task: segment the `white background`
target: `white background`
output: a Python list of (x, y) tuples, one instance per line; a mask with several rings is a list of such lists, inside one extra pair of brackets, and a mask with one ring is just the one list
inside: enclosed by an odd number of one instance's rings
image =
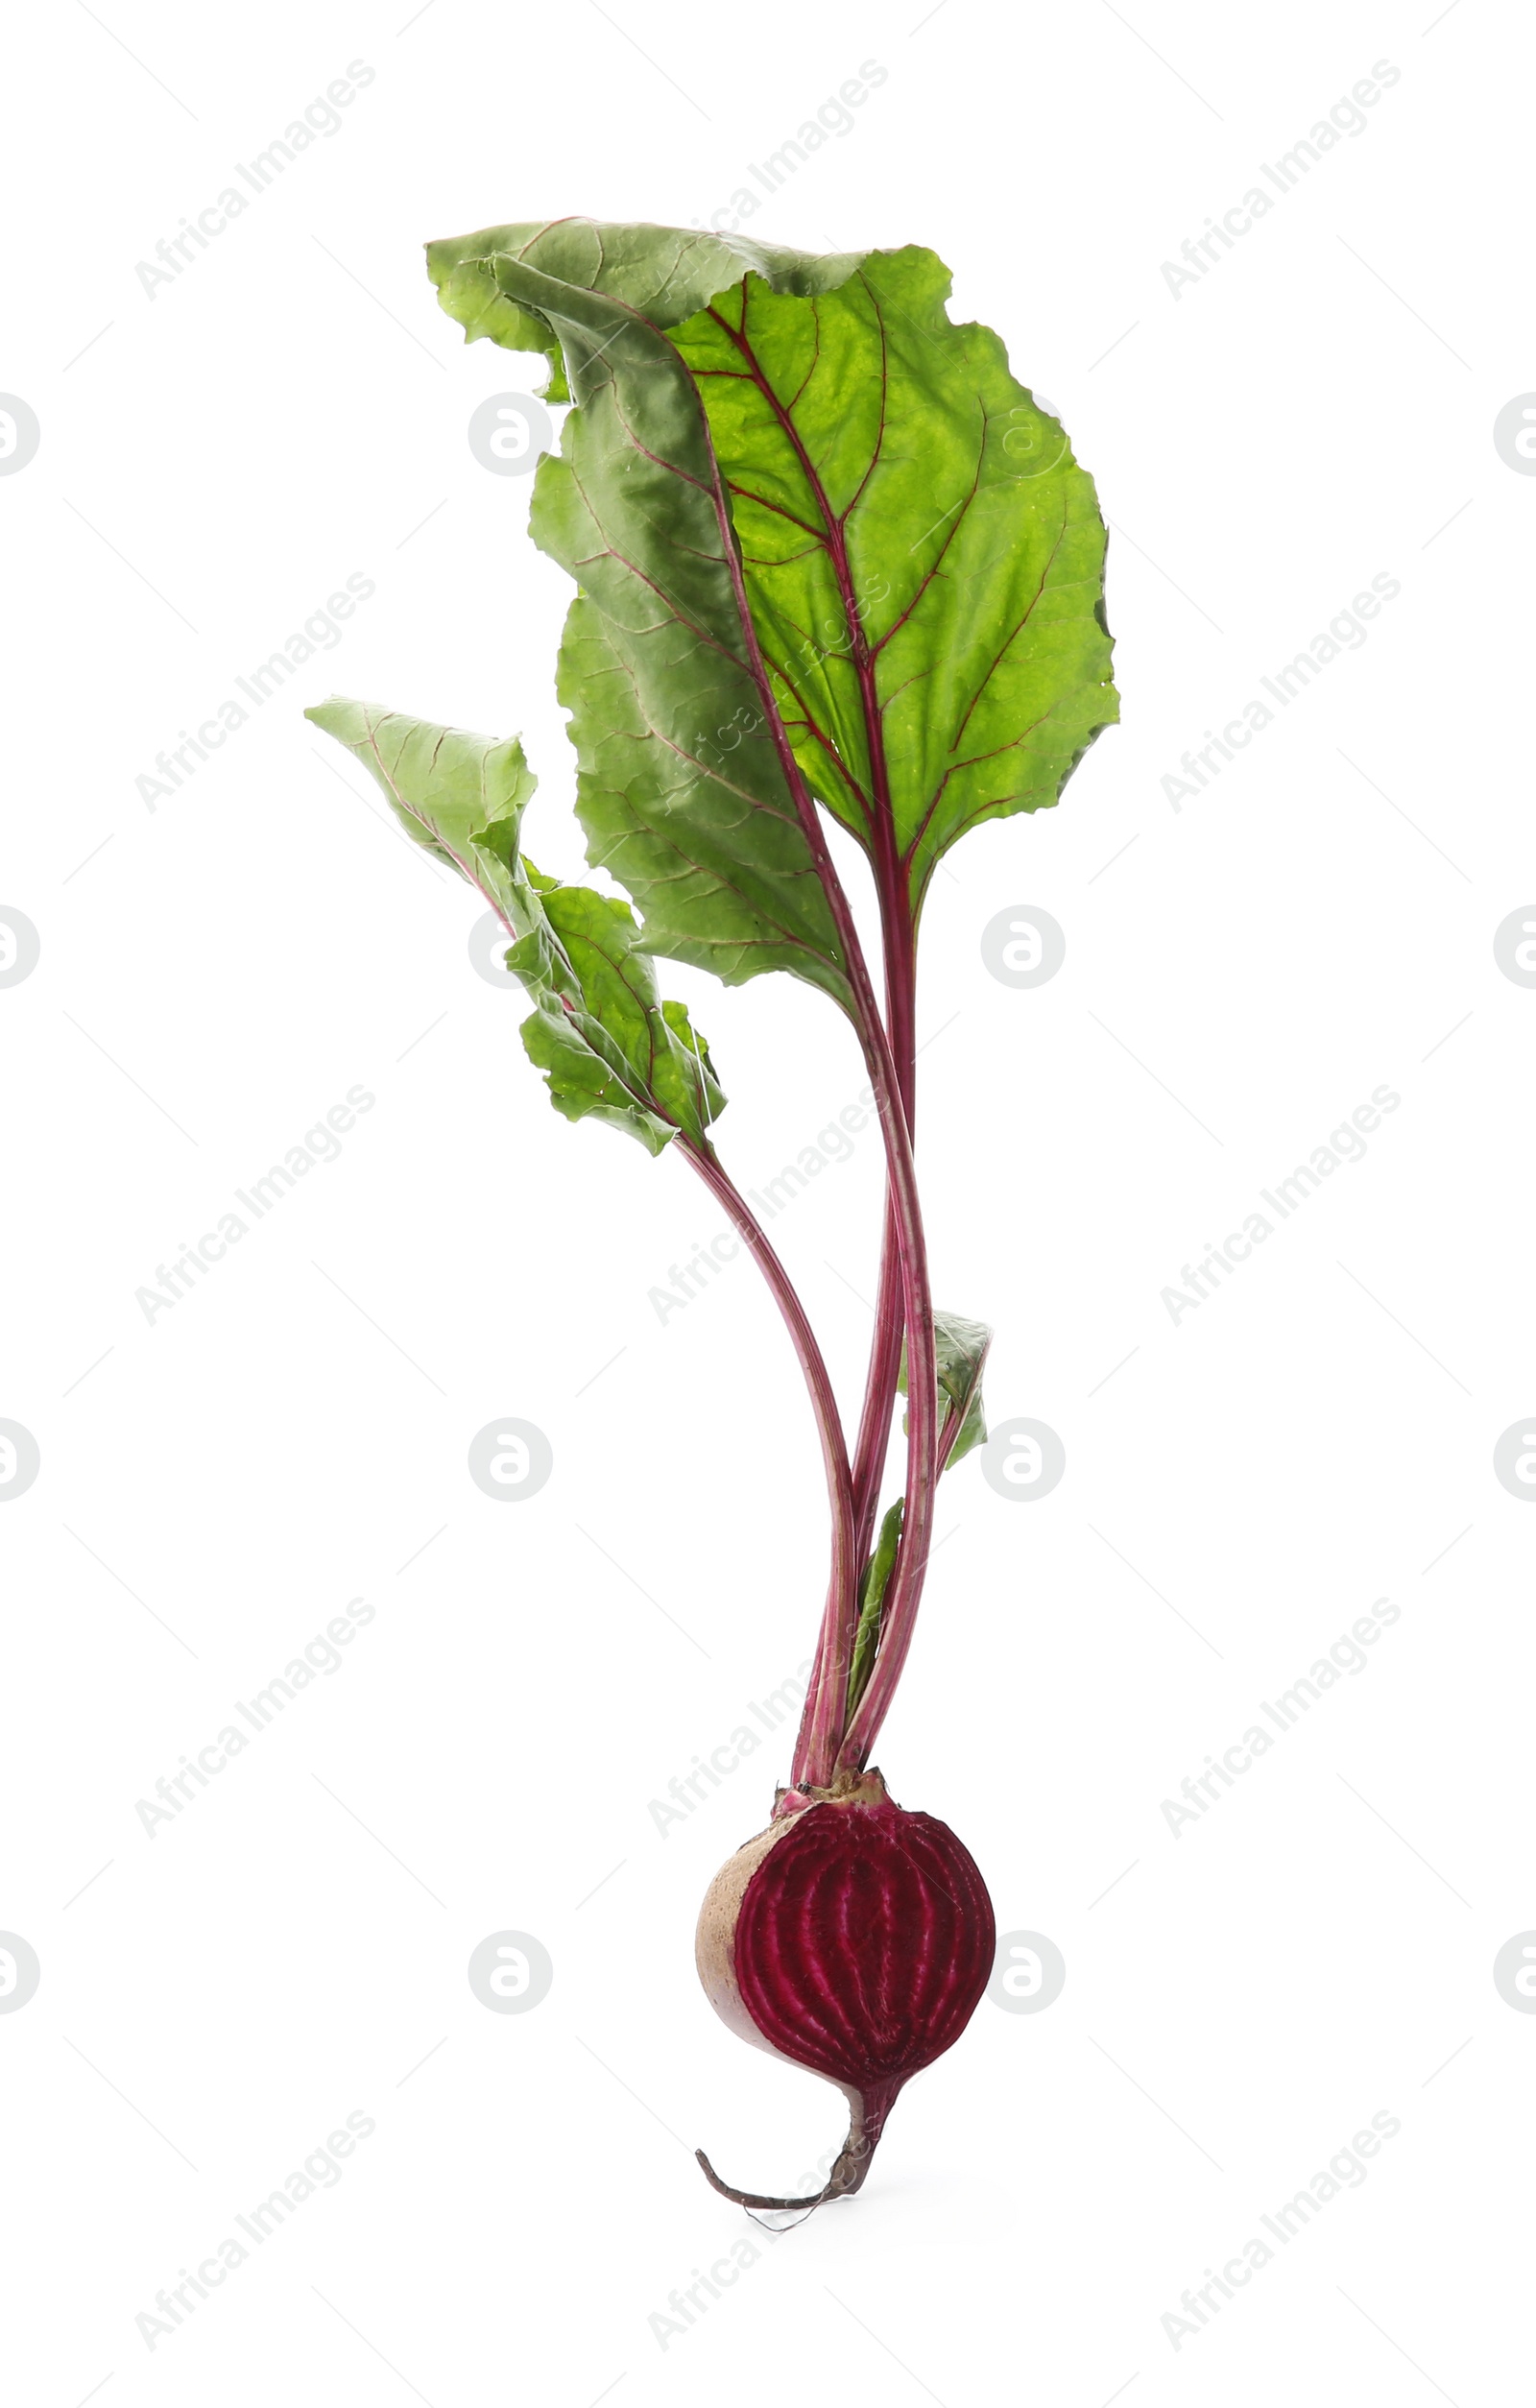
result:
[[(10, 2389), (33, 2403), (767, 2401), (870, 2387), (895, 2402), (1508, 2401), (1527, 2352), (1535, 2027), (1494, 1989), (1495, 1950), (1534, 1924), (1530, 1512), (1493, 1478), (1494, 1442), (1532, 1404), (1531, 992), (1500, 974), (1492, 931), (1536, 893), (1524, 709), (1535, 488), (1495, 451), (1495, 415), (1536, 381), (1527, 292), (1529, 27), (1512, 7), (1026, 9), (673, 8), (286, 7), (251, 13), (71, 0), (11, 30), (3, 386), (37, 414), (37, 457), (0, 484), (8, 688), (3, 903), (40, 930), (38, 968), (1, 994), (9, 1230), (0, 1412), (36, 1435), (41, 1474), (4, 1509), (3, 1926), (37, 1950), (41, 1987), (0, 2029)], [(772, 2243), (703, 2184), (695, 2142), (739, 2182), (794, 2183), (842, 2134), (837, 2095), (732, 2040), (697, 1989), (690, 1931), (709, 1873), (762, 1820), (788, 1750), (765, 1748), (663, 1839), (648, 1809), (810, 1652), (826, 1547), (818, 1460), (792, 1358), (745, 1262), (662, 1327), (647, 1295), (721, 1219), (682, 1164), (555, 1118), (514, 1036), (518, 1005), (470, 968), (475, 899), (410, 854), (354, 765), (300, 716), (331, 687), (525, 741), (542, 782), (527, 838), (541, 867), (581, 867), (553, 663), (565, 582), (525, 541), (528, 480), (487, 474), (465, 441), (476, 403), (530, 385), (530, 363), (462, 340), (432, 301), (420, 243), (511, 218), (706, 219), (867, 60), (887, 79), (749, 228), (814, 250), (926, 241), (1065, 420), (1113, 524), (1109, 599), (1124, 709), (1050, 814), (983, 828), (939, 878), (924, 936), (922, 1158), (940, 1302), (997, 1324), (990, 1404), (1062, 1433), (1067, 1477), (1026, 1506), (956, 1471), (912, 1668), (878, 1751), (897, 1796), (948, 1819), (981, 1861), (1004, 1929), (1048, 1934), (1068, 1979), (1042, 2014), (995, 2008), (900, 2102), (866, 2194)], [(837, 1018), (786, 978), (732, 993), (670, 971), (710, 1038), (732, 1101), (719, 1141), (743, 1186), (773, 1175), (862, 1083)], [(869, 1137), (777, 1226), (852, 1406), (862, 1383), (880, 1176)], [(357, 1594), (377, 1610), (344, 1660), (152, 1840), (135, 1806)], [(1176, 1839), (1159, 1808), (1383, 1594), (1402, 1619), (1272, 1753)], [(1381, 571), (1402, 594), (1240, 758), (1174, 812), (1161, 781)], [(377, 2126), (326, 2188), (152, 2350), (134, 2323), (354, 2109)], [(376, 1098), (341, 1148), (153, 1324), (134, 1296), (355, 1084)], [(153, 811), (134, 783), (355, 572), (377, 589), (317, 659)], [(1402, 1105), (1216, 1294), (1174, 1323), (1161, 1294), (1381, 1084)], [(1177, 2349), (1160, 2321), (1381, 2109), (1402, 2131), (1274, 2262)], [(151, 299), (134, 271), (356, 60), (374, 79), (272, 189)], [(1160, 270), (1382, 60), (1401, 79), (1268, 216), (1176, 299)], [(470, 1948), (507, 1927), (543, 1940), (556, 1980), (535, 2012), (490, 2014), (465, 1978)], [(1068, 932), (1062, 973), (1023, 993), (987, 974), (979, 931), (1009, 904), (1048, 909)], [(554, 1478), (511, 1506), (469, 1483), (469, 1437), (508, 1413), (548, 1432)], [(758, 2255), (679, 2333), (650, 2322), (745, 2235)]]

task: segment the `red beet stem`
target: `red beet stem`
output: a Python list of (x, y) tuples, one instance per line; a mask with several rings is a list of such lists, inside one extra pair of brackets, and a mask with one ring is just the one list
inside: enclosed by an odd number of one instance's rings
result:
[[(831, 855), (820, 811), (790, 742), (752, 614), (723, 473), (705, 426), (716, 516), (746, 646), (747, 663), (835, 928), (855, 1027), (878, 1112), (886, 1158), (888, 1213), (897, 1246), (910, 1367), (907, 1473), (902, 1543), (893, 1574), (886, 1611), (893, 1648), (882, 1676), (879, 1656), (859, 1711), (856, 1750), (847, 1730), (847, 1682), (854, 1636), (857, 1599), (851, 1587), (829, 1599), (808, 1701), (809, 1727), (803, 1727), (794, 1777), (828, 1783), (836, 1768), (861, 1770), (888, 1707), (919, 1604), (931, 1539), (938, 1433), (937, 1366), (926, 1248), (902, 1078), (874, 988), (857, 924)], [(770, 406), (779, 411), (831, 531), (832, 514), (795, 429), (739, 331), (726, 326)]]

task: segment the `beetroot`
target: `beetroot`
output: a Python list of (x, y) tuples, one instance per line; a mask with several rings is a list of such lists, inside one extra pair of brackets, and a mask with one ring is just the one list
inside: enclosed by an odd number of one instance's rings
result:
[[(920, 245), (818, 256), (743, 237), (564, 216), (431, 244), (427, 263), (444, 307), (468, 334), (547, 356), (565, 422), (534, 480), (529, 533), (575, 582), (556, 685), (576, 759), (576, 811), (604, 891), (545, 876), (522, 853), (523, 815), (537, 781), (519, 745), (337, 697), (307, 713), (352, 749), (416, 845), (468, 881), (505, 932), (504, 964), (533, 1005), (520, 1036), (562, 1118), (612, 1126), (697, 1177), (732, 1224), (650, 1297), (664, 1323), (740, 1246), (764, 1278), (802, 1369), (825, 1477), (829, 1545), (825, 1603), (800, 1725), (769, 1825), (721, 1870), (704, 1905), (697, 1957), (709, 1998), (741, 2037), (840, 2086), (852, 2110), (849, 2139), (819, 2200), (857, 2191), (900, 2087), (960, 2036), (990, 1973), (995, 1919), (976, 1865), (944, 1823), (894, 1805), (870, 1759), (908, 1664), (932, 1553), (939, 1481), (988, 1441), (981, 1391), (991, 1329), (934, 1302), (916, 1154), (919, 928), (945, 854), (980, 822), (1053, 807), (1089, 743), (1118, 715), (1103, 604), (1104, 521), (1055, 412), (1014, 377), (996, 334), (948, 317), (948, 269)], [(791, 975), (827, 1009), (867, 1083), (769, 1192), (804, 1180), (872, 1122), (885, 1160), (879, 1267), (858, 1417), (763, 1222), (777, 1208), (737, 1182), (716, 1140), (726, 1099), (709, 1047), (656, 971), (673, 960), (728, 986)], [(948, 1171), (949, 1250), (959, 1252), (995, 1174), (977, 1112), (1013, 1112), (1018, 1079), (980, 1073), (979, 1031), (936, 1139)], [(645, 1540), (693, 1546), (686, 1412), (659, 1396)], [(764, 1056), (809, 1114), (836, 1057), (798, 1016)], [(1003, 983), (1038, 983), (1040, 930), (1021, 905), (980, 930), (982, 960)], [(596, 1218), (626, 1224), (632, 1192), (594, 1166)], [(981, 1661), (976, 1623), (961, 1622), (956, 1643)], [(515, 1259), (533, 1259), (526, 1216), (514, 1230)]]
[(742, 2204), (762, 2208), (804, 2207), (859, 2190), (899, 2090), (958, 2039), (980, 1998), (993, 1965), (996, 1937), (992, 1904), (975, 1861), (945, 1822), (891, 1801), (877, 1770), (828, 1789), (780, 1793), (774, 1820), (724, 1865), (706, 1895), (697, 1931), (697, 1962), (705, 1988), (721, 2018), (743, 2039), (836, 2083), (851, 2104), (850, 2135), (822, 2192), (798, 2201), (744, 2192), (722, 2183), (702, 2150), (698, 2158), (713, 2187)]

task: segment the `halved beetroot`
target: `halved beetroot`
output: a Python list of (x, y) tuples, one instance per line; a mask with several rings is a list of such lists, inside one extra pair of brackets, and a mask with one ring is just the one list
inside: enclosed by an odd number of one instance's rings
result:
[(996, 1950), (995, 1914), (982, 1877), (969, 1851), (946, 1824), (924, 1813), (906, 1812), (890, 1799), (878, 1770), (871, 1770), (826, 1790), (781, 1793), (772, 1822), (721, 1867), (703, 1902), (695, 1946), (701, 1980), (718, 2014), (741, 2038), (836, 2083), (851, 2104), (851, 2131), (825, 2188), (808, 2199), (780, 2199), (735, 2190), (719, 2179), (702, 2150), (698, 2158), (713, 2187), (740, 2203), (767, 2209), (810, 2206), (860, 2188), (892, 2106), (904, 2083), (948, 2049), (964, 2031), (990, 1977)]

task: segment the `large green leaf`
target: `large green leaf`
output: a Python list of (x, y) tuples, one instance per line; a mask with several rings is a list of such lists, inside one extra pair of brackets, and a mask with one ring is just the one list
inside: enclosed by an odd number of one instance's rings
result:
[[(560, 677), (581, 765), (581, 809), (592, 848), (640, 903), (647, 945), (738, 977), (782, 966), (842, 995), (835, 945), (806, 878), (763, 689), (812, 791), (877, 855), (917, 911), (940, 854), (979, 820), (1054, 804), (1082, 751), (1117, 713), (1102, 599), (1104, 531), (1094, 493), (1057, 421), (1012, 375), (996, 334), (948, 321), (948, 272), (924, 249), (817, 257), (674, 229), (570, 221), (499, 228), (428, 249), (442, 301), (469, 335), (545, 352), (576, 401), (560, 459), (540, 465), (532, 530), (592, 599), (569, 620)], [(722, 538), (717, 479), (725, 484), (732, 540)]]
[(503, 920), (510, 940), (506, 958), (537, 1006), (520, 1029), (525, 1049), (547, 1078), (554, 1107), (571, 1120), (591, 1117), (622, 1129), (658, 1154), (681, 1129), (698, 1143), (725, 1102), (708, 1055), (682, 1004), (660, 999), (650, 960), (635, 949), (638, 931), (625, 900), (543, 878), (519, 851), (522, 813), (537, 784), (516, 738), (498, 741), (335, 696), (305, 715), (348, 746), (375, 777), (406, 832), (472, 883)]
[(816, 794), (874, 849), (876, 815), (888, 807), (915, 909), (942, 852), (980, 820), (1054, 804), (1083, 750), (1117, 715), (1102, 601), (1105, 534), (1092, 479), (1076, 464), (1064, 429), (1011, 374), (1002, 342), (985, 326), (948, 323), (949, 274), (929, 250), (871, 253), (831, 293), (800, 301), (750, 274), (669, 336), (698, 383), (730, 493), (754, 615), (795, 751)]
[(778, 289), (809, 294), (831, 288), (864, 254), (822, 256), (734, 237), (645, 224), (608, 224), (575, 217), (488, 229), (464, 236), (427, 244), (428, 271), (444, 310), (465, 327), (467, 341), (486, 336), (505, 348), (544, 353), (550, 364), (548, 397), (561, 402), (571, 398), (559, 336), (535, 302), (524, 302), (505, 267), (530, 266), (568, 286), (608, 294), (663, 328), (689, 316), (750, 270), (771, 279)]
[[(592, 861), (621, 879), (640, 909), (647, 950), (709, 968), (729, 983), (785, 968), (848, 1004), (850, 992), (832, 918), (787, 774), (740, 578), (729, 511), (695, 383), (655, 319), (690, 312), (718, 277), (742, 272), (742, 256), (729, 247), (663, 229), (598, 229), (578, 220), (550, 229), (506, 228), (429, 251), (444, 301), (468, 330), (524, 348), (538, 324), (577, 404), (564, 429), (562, 454), (540, 463), (529, 523), (536, 541), (569, 571), (582, 590), (568, 618), (558, 678), (579, 760), (577, 807)], [(849, 264), (757, 250), (753, 256), (797, 291), (849, 271)]]
[[(646, 949), (711, 971), (729, 985), (774, 969), (787, 969), (844, 1001), (847, 990), (826, 897), (763, 730), (765, 718), (751, 686), (681, 626), (662, 622), (635, 641), (582, 594), (570, 607), (559, 658), (556, 691), (570, 712), (568, 732), (579, 755), (577, 811), (587, 834), (588, 858), (623, 883), (641, 912)], [(718, 775), (701, 768), (707, 743), (721, 762)]]

